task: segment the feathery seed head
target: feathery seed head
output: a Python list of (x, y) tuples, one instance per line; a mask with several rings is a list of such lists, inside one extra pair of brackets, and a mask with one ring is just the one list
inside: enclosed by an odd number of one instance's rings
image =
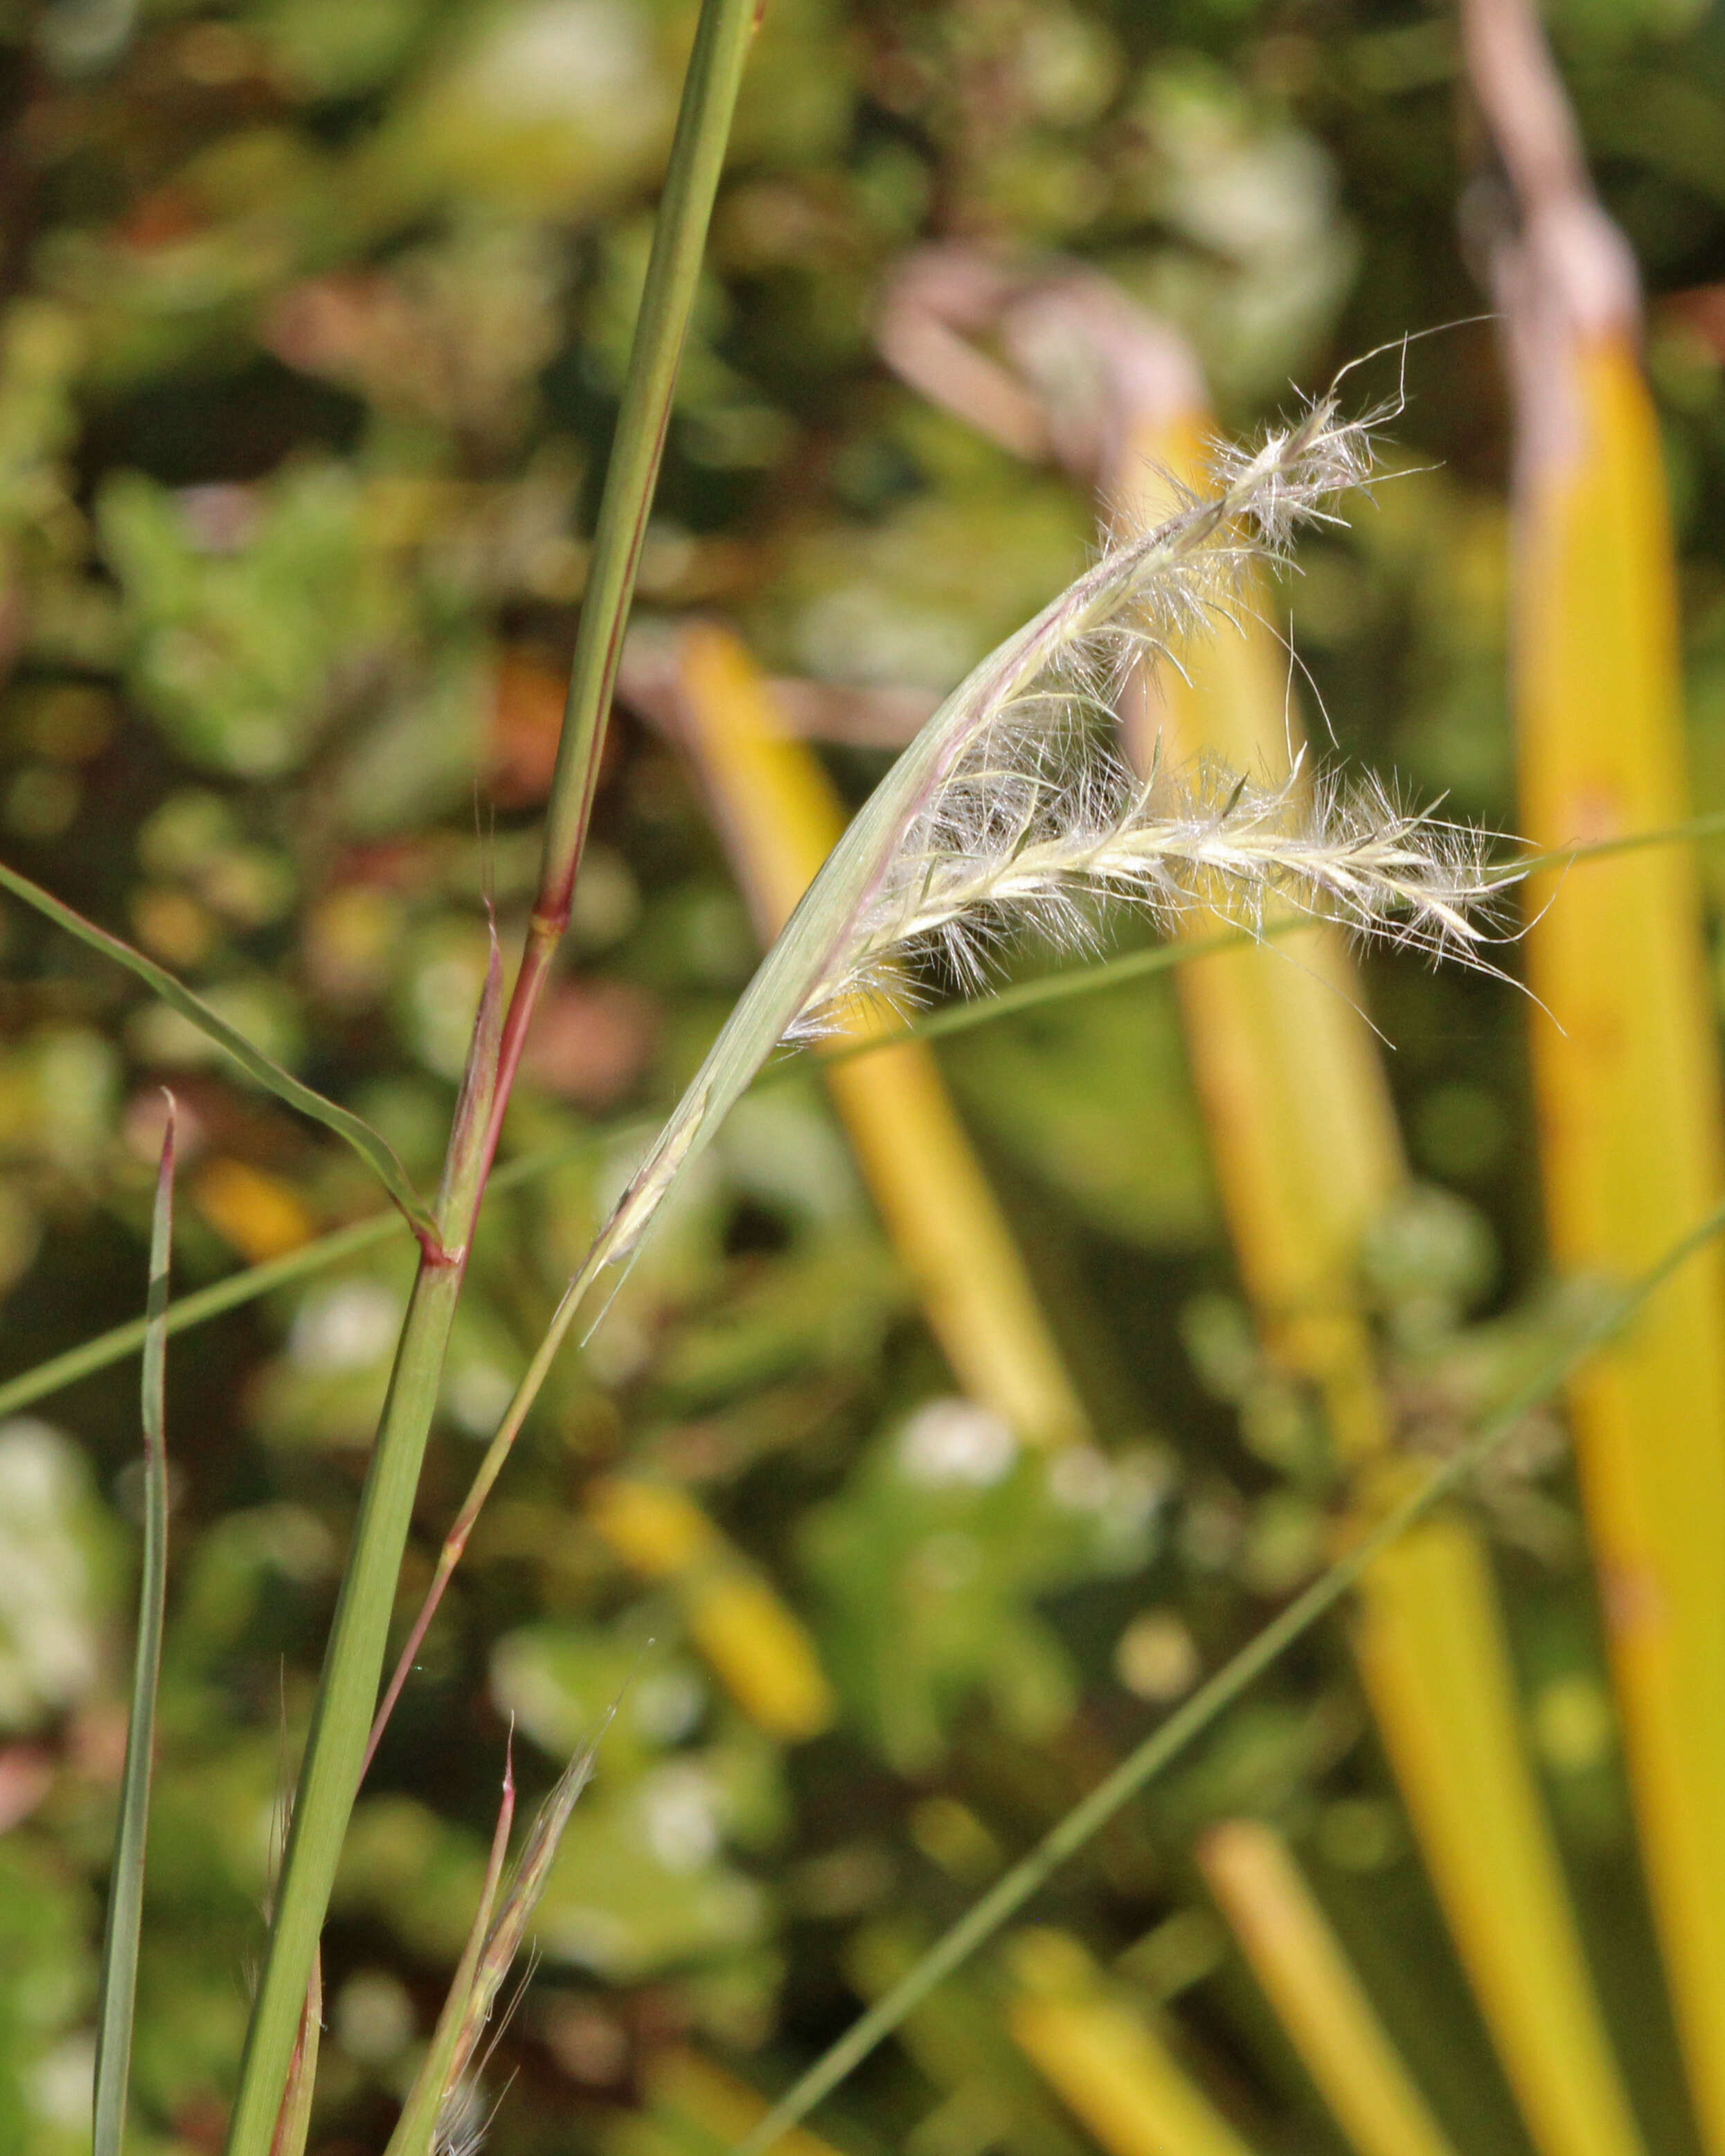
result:
[(901, 960), (934, 949), (960, 986), (978, 985), (988, 952), (1009, 935), (1029, 930), (1066, 949), (1094, 946), (1100, 903), (1117, 899), (1147, 908), (1166, 925), (1200, 903), (1255, 928), (1276, 901), (1438, 954), (1474, 956), (1482, 932), (1471, 916), (1497, 886), (1478, 835), (1430, 815), (1409, 814), (1373, 778), (1348, 787), (1300, 772), (1271, 787), (1208, 766), (1187, 774), (1131, 775), (1100, 737), (1127, 674), (1147, 658), (1172, 660), (1179, 640), (1226, 613), (1230, 589), (1245, 560), (1282, 552), (1301, 522), (1329, 519), (1335, 495), (1369, 476), (1373, 419), (1340, 420), (1332, 394), (1250, 449), (1219, 449), (1215, 493), (1182, 495), (1174, 514), (1149, 532), (1117, 532), (1096, 563), (957, 692), (946, 717), (947, 742), (838, 937), (788, 1031), (791, 1038), (821, 1035), (849, 1001), (904, 993)]
[(1334, 388), (1250, 449), (1219, 449), (1211, 492), (1176, 491), (1174, 512), (1152, 530), (1117, 529), (1092, 566), (973, 670), (906, 750), (858, 814), (768, 956), (570, 1284), (530, 1382), (602, 1272), (626, 1265), (674, 1183), (780, 1041), (830, 1033), (844, 1005), (873, 993), (902, 993), (901, 961), (931, 947), (942, 952), (959, 983), (974, 983), (997, 942), (1026, 927), (1081, 949), (1096, 937), (1099, 905), (1122, 898), (1169, 921), (1198, 904), (1255, 926), (1271, 906), (1286, 905), (1480, 966), (1479, 907), (1499, 886), (1477, 834), (1403, 808), (1378, 781), (1346, 787), (1298, 772), (1275, 786), (1219, 773), (1128, 774), (1106, 745), (1102, 729), (1131, 671), (1147, 660), (1172, 662), (1183, 639), (1226, 619), (1247, 561), (1283, 553), (1301, 523), (1331, 520), (1335, 496), (1370, 475), (1372, 426), (1400, 408), (1398, 401), (1365, 418), (1342, 419)]

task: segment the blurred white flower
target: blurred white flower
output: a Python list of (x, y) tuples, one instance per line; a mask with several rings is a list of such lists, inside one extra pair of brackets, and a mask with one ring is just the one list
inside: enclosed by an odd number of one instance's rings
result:
[(930, 1401), (909, 1418), (900, 1435), (896, 1454), (900, 1471), (906, 1481), (932, 1487), (957, 1484), (984, 1488), (999, 1482), (1010, 1471), (1019, 1452), (1018, 1440), (999, 1415), (959, 1398)]

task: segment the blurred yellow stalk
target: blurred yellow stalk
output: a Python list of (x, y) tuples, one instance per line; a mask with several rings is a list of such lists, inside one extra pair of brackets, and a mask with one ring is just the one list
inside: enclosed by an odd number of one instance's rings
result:
[(1392, 2045), (1333, 1933), (1281, 1838), (1261, 1822), (1236, 1819), (1219, 1824), (1204, 1835), (1195, 1851), (1204, 1876), (1302, 2061), (1360, 2156), (1453, 2156), (1453, 2152)]
[(665, 1484), (612, 1476), (593, 1484), (588, 1493), (588, 1515), (601, 1535), (629, 1568), (646, 1580), (674, 1584), (682, 1603), (691, 1637), (740, 1707), (762, 1729), (786, 1743), (803, 1741), (828, 1727), (835, 1704), (809, 1635), (797, 1617), (686, 1493)]
[[(1361, 1669), (1429, 1871), (1505, 2068), (1543, 2156), (1635, 2156), (1640, 2141), (1612, 2060), (1547, 1820), (1522, 1738), (1514, 1684), (1486, 1560), (1469, 1528), (1449, 1521), (1422, 1528), (1371, 1569), (1362, 1586)], [(1385, 1471), (1389, 1431), (1354, 1285), (1360, 1239), (1406, 1180), (1393, 1111), (1340, 932), (1314, 927), (1276, 951), (1245, 948), (1193, 962), (1178, 972), (1189, 1040), (1241, 1271), (1273, 1352), (1321, 1390), (1337, 1446), (1370, 1486)], [(1271, 780), (1287, 773), (1294, 743), (1285, 657), (1246, 592), (1242, 632), (1206, 639), (1183, 657), (1189, 680), (1167, 668), (1130, 714), (1141, 758), (1159, 730), (1173, 757), (1219, 753), (1233, 767)], [(1201, 462), (1208, 415), (1193, 408), (1141, 418), (1116, 483), (1137, 489), (1139, 515), (1158, 513), (1154, 470), (1191, 478)]]
[[(825, 1073), (871, 1193), (960, 1387), (1029, 1441), (1055, 1445), (1085, 1435), (1086, 1416), (1038, 1306), (1019, 1253), (927, 1048), (907, 1043)], [(843, 808), (814, 754), (781, 726), (767, 680), (737, 637), (713, 625), (687, 627), (678, 640), (675, 693), (679, 732), (697, 764), (762, 939), (777, 933), (843, 830)], [(867, 1032), (868, 1019), (860, 1013), (850, 1029)]]
[[(1030, 2066), (1014, 2046), (987, 1983), (947, 1981), (929, 1993), (900, 2025), (896, 2039), (925, 2077), (945, 2093), (906, 2138), (907, 2156), (927, 2156), (956, 2147), (988, 2148), (1009, 2156), (1081, 2156), (1085, 2146)], [(883, 1997), (914, 1967), (928, 1941), (919, 1924), (886, 1919), (862, 1924), (846, 1942), (844, 1973), (870, 2004)]]
[(1022, 1933), (1011, 1943), (1007, 1958), (1017, 1986), (1007, 2011), (1014, 2040), (1110, 2156), (1250, 2156), (1247, 2145), (1173, 2060), (1142, 2015), (1112, 1991), (1081, 1945), (1069, 1935), (1049, 1929)]
[[(1520, 228), (1503, 235), (1494, 264), (1507, 327), (1517, 427), (1515, 680), (1524, 834), (1541, 846), (1613, 838), (1680, 820), (1687, 814), (1674, 569), (1658, 424), (1638, 362), (1639, 298), (1627, 249), (1593, 198), (1572, 119), (1536, 18), (1520, 0), (1471, 0), (1462, 12), (1471, 74), (1516, 197)], [(1712, 1243), (1662, 1292), (1623, 1345), (1591, 1360), (1570, 1393), (1580, 1472), (1627, 1742), (1642, 1849), (1702, 2138), (1725, 2153), (1725, 1253)], [(1684, 848), (1655, 848), (1604, 859), (1529, 892), (1528, 978), (1548, 1017), (1534, 1010), (1532, 1040), (1552, 1258), (1564, 1273), (1627, 1276), (1715, 1205), (1724, 1179), (1714, 1015), (1692, 858)]]
[[(695, 2128), (698, 2138), (716, 2150), (728, 2150), (744, 2138), (766, 2112), (767, 2103), (757, 2092), (691, 2049), (670, 2045), (652, 2053), (644, 2078), (649, 2117), (670, 2126), (679, 2145), (683, 2139), (675, 2130), (685, 2123)], [(830, 2145), (804, 2128), (793, 2128), (774, 2143), (775, 2156), (835, 2156)], [(628, 2146), (639, 2146), (642, 2139), (637, 2128), (626, 2134)]]
[[(1527, 1774), (1506, 1774), (1502, 1763), (1522, 1758), (1519, 1707), (1507, 1679), (1508, 1656), (1487, 1559), (1476, 1535), (1457, 1517), (1430, 1520), (1405, 1535), (1379, 1559), (1362, 1607), (1356, 1647), (1379, 1725), (1424, 1849), (1451, 1852), (1442, 1885), (1446, 1915), (1464, 1953), (1480, 2004), (1538, 2140), (1547, 2148), (1635, 2148), (1639, 2139), (1599, 2022), (1596, 2002), (1569, 1917), (1565, 1884), (1535, 1784)], [(1538, 2022), (1524, 2040), (1543, 2047), (1521, 2061), (1502, 2042), (1500, 2032), (1527, 2025), (1530, 1973), (1537, 1964), (1542, 1984)], [(1468, 1940), (1524, 1939), (1522, 1953), (1466, 1954)], [(1481, 1681), (1481, 1671), (1505, 1671), (1504, 1681)], [(1473, 1853), (1465, 1864), (1452, 1858), (1462, 1848)]]

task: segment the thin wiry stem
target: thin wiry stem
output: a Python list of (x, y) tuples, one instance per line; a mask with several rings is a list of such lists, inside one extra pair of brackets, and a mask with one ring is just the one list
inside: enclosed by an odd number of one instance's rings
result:
[(743, 69), (759, 13), (756, 0), (706, 0), (699, 19), (631, 351), (580, 619), (545, 827), (541, 870), (521, 962), (504, 1022), (495, 1107), (484, 1150), (487, 1168), (495, 1153), (520, 1059), (569, 916), (593, 808), (628, 618), (671, 416), (672, 402)]

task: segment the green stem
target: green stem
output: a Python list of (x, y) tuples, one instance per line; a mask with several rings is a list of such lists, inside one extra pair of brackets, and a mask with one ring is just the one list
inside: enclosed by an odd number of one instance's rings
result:
[(522, 960), (504, 1027), (500, 1086), (490, 1142), (493, 1150), (532, 1018), (567, 921), (590, 818), (638, 567), (670, 420), (674, 393), (745, 60), (757, 20), (758, 0), (704, 0), (654, 238), (598, 518), (547, 818), (541, 873)]
[(541, 886), (507, 1017), (499, 1029), (483, 1004), (438, 1209), (436, 1240), (425, 1240), (344, 1576), (295, 1805), (280, 1895), (226, 2141), (227, 2156), (264, 2156), (275, 2132), (343, 1837), (362, 1774), (398, 1573), (471, 1237), (526, 1033), (567, 916), (590, 814), (615, 672), (712, 207), (754, 17), (755, 0), (705, 0), (678, 120), (600, 517), (551, 802)]
[(736, 2148), (735, 2156), (763, 2156), (911, 2015), (938, 1984), (1023, 1908), (1045, 1882), (1343, 1597), (1384, 1551), (1446, 1496), (1457, 1491), (1513, 1432), (1529, 1410), (1554, 1394), (1589, 1356), (1620, 1334), (1664, 1283), (1697, 1250), (1725, 1229), (1725, 1206), (1721, 1206), (1676, 1244), (1602, 1315), (1483, 1424), (1471, 1439), (1381, 1517), (1334, 1563), (1142, 1743), (953, 1926), (779, 2100)]
[(228, 2156), (264, 2156), (274, 2135), (347, 1820), (357, 1794), (411, 1512), (464, 1270), (460, 1264), (422, 1265), (406, 1317), (334, 1620), (292, 1818), (262, 1980), (252, 2015), (227, 2143)]
[(229, 2156), (272, 2147), (316, 1968), (320, 1938), (347, 1825), (367, 1760), (367, 1743), (419, 1472), (437, 1403), (445, 1354), (483, 1190), (485, 1147), (495, 1086), (502, 974), (494, 939), (439, 1191), (434, 1238), (425, 1245), (397, 1353), (336, 1611), (292, 1816), (260, 1989), (253, 2010), (228, 2142)]

